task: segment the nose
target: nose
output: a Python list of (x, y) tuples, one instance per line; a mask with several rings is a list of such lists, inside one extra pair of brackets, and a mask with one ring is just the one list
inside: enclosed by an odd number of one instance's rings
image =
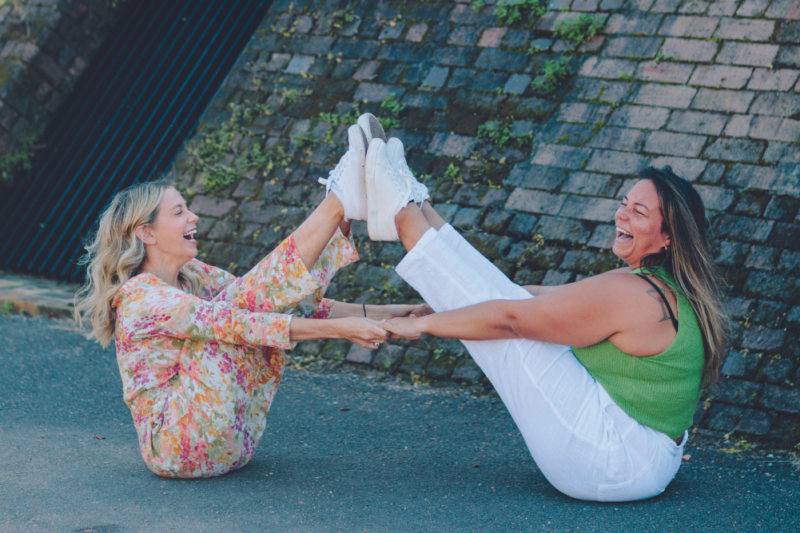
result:
[(188, 212), (187, 221), (191, 222), (189, 223), (194, 223), (199, 220), (199, 217), (195, 214), (192, 212), (187, 210)]

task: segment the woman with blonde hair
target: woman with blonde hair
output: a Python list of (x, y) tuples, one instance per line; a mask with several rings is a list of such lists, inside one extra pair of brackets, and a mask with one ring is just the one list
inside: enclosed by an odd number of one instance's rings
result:
[(117, 194), (103, 213), (84, 260), (89, 274), (75, 311), (76, 320), (90, 322), (91, 336), (105, 346), (115, 340), (126, 405), (131, 409), (144, 462), (156, 474), (167, 477), (202, 477), (222, 474), (249, 463), (264, 429), (267, 413), (283, 373), (284, 351), (302, 340), (344, 338), (365, 347), (376, 348), (388, 337), (376, 320), (409, 314), (420, 306), (401, 305), (375, 306), (337, 302), (323, 297), (333, 274), (359, 258), (350, 234), (350, 220), (366, 218), (366, 198), (363, 186), (365, 139), (357, 125), (349, 129), (349, 148), (329, 177), (326, 197), (302, 225), (242, 278), (193, 259), (197, 255), (196, 220), (177, 190), (162, 180), (141, 184)]
[(414, 339), (426, 334), (461, 340), (503, 400), (542, 473), (559, 491), (578, 499), (601, 501), (639, 500), (659, 495), (676, 475), (702, 387), (712, 385), (719, 375), (720, 358), (725, 352), (729, 327), (706, 238), (707, 222), (701, 197), (689, 182), (675, 175), (670, 168), (646, 168), (623, 198), (615, 214), (616, 233), (612, 251), (629, 266), (562, 286), (517, 286), (442, 219), (419, 191), (412, 174), (400, 156), (402, 145), (397, 139), (386, 140), (376, 131), (369, 145), (365, 174), (368, 197), (370, 237), (376, 240), (401, 240), (408, 252), (396, 272), (421, 294), (434, 312), (422, 317), (394, 318), (380, 324), (395, 336)]

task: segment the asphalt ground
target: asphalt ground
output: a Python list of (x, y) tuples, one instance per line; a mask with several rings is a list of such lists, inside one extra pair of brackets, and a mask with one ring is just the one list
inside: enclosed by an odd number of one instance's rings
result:
[(718, 443), (690, 441), (685, 452), (691, 456), (663, 495), (643, 502), (604, 504), (576, 501), (555, 491), (538, 470), (505, 408), (496, 398), (476, 396), (452, 387), (417, 386), (380, 374), (362, 374), (352, 369), (327, 373), (288, 369), (273, 406), (266, 430), (252, 463), (223, 477), (197, 480), (167, 480), (148, 472), (139, 454), (130, 414), (123, 402), (113, 348), (105, 350), (81, 337), (66, 320), (2, 316), (0, 320), (0, 526), (1, 532), (296, 531), (300, 532), (421, 531), (739, 532), (800, 530), (800, 473), (786, 454), (757, 452), (723, 454)]

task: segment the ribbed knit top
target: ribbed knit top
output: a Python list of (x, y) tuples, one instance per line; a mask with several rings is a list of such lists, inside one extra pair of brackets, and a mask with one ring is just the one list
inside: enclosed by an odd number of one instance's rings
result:
[(692, 423), (694, 413), (700, 397), (704, 363), (704, 348), (702, 334), (693, 308), (669, 274), (661, 267), (632, 270), (631, 275), (640, 272), (652, 275), (667, 283), (675, 292), (677, 299), (678, 332), (672, 343), (664, 352), (649, 357), (637, 357), (624, 353), (608, 340), (584, 348), (572, 347), (576, 357), (605, 389), (617, 405), (638, 422), (673, 438), (679, 438)]

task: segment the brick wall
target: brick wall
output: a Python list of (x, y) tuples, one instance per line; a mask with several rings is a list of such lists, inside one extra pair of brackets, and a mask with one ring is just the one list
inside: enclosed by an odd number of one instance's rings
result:
[[(202, 218), (202, 258), (241, 273), (290, 231), (322, 197), (315, 178), (325, 175), (344, 150), (346, 124), (333, 128), (319, 113), (347, 113), (356, 103), (362, 111), (381, 112), (379, 105), (391, 93), (406, 106), (394, 134), (405, 140), (410, 168), (425, 176), (439, 210), (517, 283), (566, 283), (619, 265), (610, 250), (614, 209), (642, 167), (668, 165), (698, 186), (712, 222), (714, 255), (728, 285), (728, 304), (735, 322), (733, 347), (724, 364), (722, 381), (707, 394), (697, 410), (696, 425), (700, 432), (729, 433), (786, 446), (800, 443), (800, 304), (800, 173), (800, 120), (800, 0), (637, 0), (552, 0), (544, 17), (524, 20), (511, 27), (498, 26), (491, 4), (476, 12), (467, 2), (361, 2), (349, 10), (344, 3), (277, 0), (204, 118), (196, 141), (229, 117), (230, 103), (269, 102), (271, 115), (247, 123), (247, 133), (234, 140), (235, 151), (255, 143), (283, 147), (293, 155), (290, 171), (241, 168), (242, 178), (222, 189), (206, 187), (185, 151), (172, 171)], [(293, 356), (319, 355), (436, 379), (481, 383), (482, 377), (457, 342), (428, 338), (419, 342), (388, 345), (374, 353), (336, 341), (304, 344)], [(405, 300), (415, 296), (390, 268), (404, 255), (400, 244), (368, 242), (360, 225), (356, 230), (363, 261), (339, 275), (330, 294), (343, 299), (374, 303)], [(580, 47), (552, 36), (558, 21), (590, 12), (605, 24), (600, 34)], [(566, 56), (577, 75), (551, 94), (535, 88), (547, 60)], [(489, 120), (502, 120), (521, 137), (501, 149), (478, 136), (478, 128)]]
[(100, 45), (111, 28), (119, 8), (113, 7), (124, 1), (102, 0), (0, 0), (0, 157), (12, 153), (25, 138), (39, 138), (49, 119), (56, 111), (90, 61), (93, 52)]

